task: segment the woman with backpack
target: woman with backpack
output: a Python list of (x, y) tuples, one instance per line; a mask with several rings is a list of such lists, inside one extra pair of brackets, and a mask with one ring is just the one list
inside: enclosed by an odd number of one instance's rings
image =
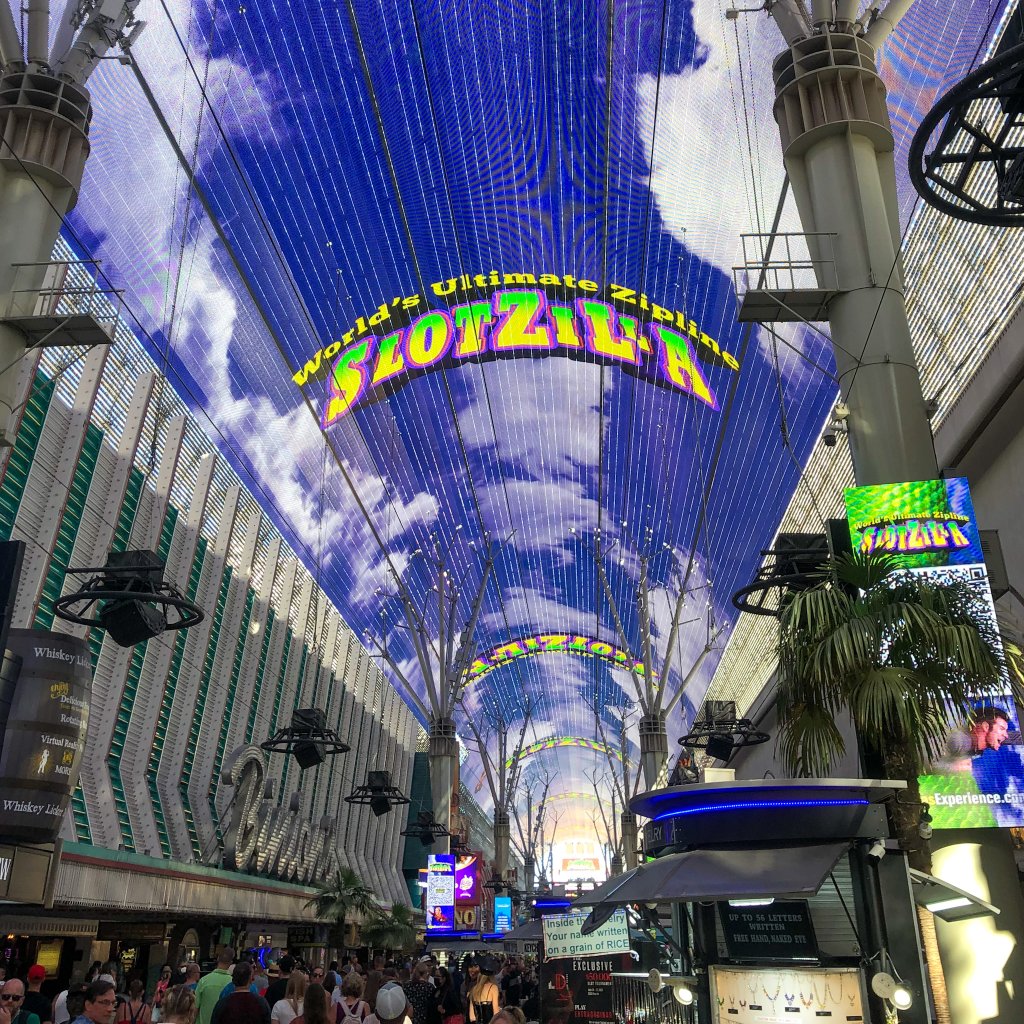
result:
[(370, 1008), (368, 1003), (362, 999), (365, 983), (363, 977), (355, 971), (350, 971), (345, 977), (342, 983), (340, 1000), (336, 1004), (336, 1024), (361, 1024), (370, 1013)]
[(145, 1001), (144, 983), (139, 979), (131, 981), (127, 999), (119, 1003), (117, 1017), (118, 1024), (150, 1024), (151, 1012), (149, 1005)]
[[(275, 1001), (271, 1011), (272, 1024), (291, 1024), (298, 1017), (304, 1013), (304, 1003), (307, 987), (307, 976), (300, 970), (296, 969), (291, 971), (287, 984), (285, 998)], [(323, 986), (315, 986), (322, 990)]]

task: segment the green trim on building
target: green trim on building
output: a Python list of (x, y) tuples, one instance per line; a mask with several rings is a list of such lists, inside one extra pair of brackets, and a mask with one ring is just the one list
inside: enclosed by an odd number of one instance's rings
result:
[[(298, 708), (301, 700), (304, 678), (310, 652), (307, 644), (303, 642), (297, 680), (295, 700), (293, 711)], [(292, 760), (291, 758), (286, 758), (281, 780), (281, 793), (286, 792), (287, 783)]]
[(278, 721), (285, 682), (287, 676), (291, 645), (294, 637), (291, 627), (287, 625), (282, 655), (281, 664), (270, 721), (268, 735), (273, 735), (278, 727)]
[[(147, 781), (162, 850), (169, 858), (172, 852), (157, 781), (159, 763), (162, 755), (176, 688), (184, 655), (186, 640), (186, 630), (180, 630), (177, 636), (147, 764)], [(191, 601), (195, 600), (208, 545), (206, 538), (199, 537), (186, 591), (186, 598)]]
[(55, 390), (55, 382), (42, 372), (37, 372), (17, 435), (15, 444), (9, 456), (2, 487), (0, 487), (0, 541), (10, 539), (38, 444)]
[(220, 784), (220, 775), (223, 764), (230, 725), (232, 720), (240, 673), (250, 626), (252, 611), (256, 596), (256, 592), (251, 586), (247, 586), (245, 603), (240, 624), (240, 630), (236, 643), (235, 655), (232, 664), (224, 710), (218, 737), (218, 742), (208, 799), (213, 821), (219, 820), (214, 799)]
[(116, 812), (118, 817), (122, 840), (125, 850), (135, 851), (134, 837), (120, 769), (120, 763), (130, 723), (143, 665), (149, 645), (148, 641), (134, 648), (117, 717), (115, 722), (107, 761)]
[(216, 604), (201, 677), (188, 738), (179, 789), (185, 819), (196, 858), (202, 860), (202, 846), (199, 839), (188, 790), (193, 769), (215, 662), (221, 635), (224, 614), (233, 575), (233, 569), (228, 565), (224, 571)]
[(130, 539), (131, 533), (138, 511), (145, 479), (143, 473), (134, 466), (130, 473), (124, 497), (111, 543), (111, 551), (126, 551)]
[(104, 435), (100, 429), (90, 423), (86, 429), (85, 436), (70, 486), (66, 504), (62, 513), (34, 621), (34, 628), (48, 630), (52, 625), (54, 616), (53, 604), (59, 597), (63, 588), (65, 573), (71, 562), (78, 533)]
[[(120, 766), (149, 644), (147, 642), (136, 647), (130, 664), (121, 698), (107, 759), (108, 768), (124, 847), (128, 850), (135, 850), (135, 845)], [(133, 469), (125, 504), (122, 508), (112, 544), (113, 550), (125, 550), (129, 542), (144, 478), (140, 471)], [(170, 508), (165, 519), (158, 548), (158, 555), (166, 560), (178, 516), (177, 509)], [(101, 639), (103, 634), (96, 630), (92, 631)], [(126, 500), (134, 494), (133, 502)]]
[(274, 609), (270, 608), (268, 612), (267, 619), (264, 629), (264, 635), (257, 670), (256, 678), (248, 716), (245, 737), (246, 744), (252, 743), (258, 709), (260, 692), (264, 681), (269, 648), (276, 616)]

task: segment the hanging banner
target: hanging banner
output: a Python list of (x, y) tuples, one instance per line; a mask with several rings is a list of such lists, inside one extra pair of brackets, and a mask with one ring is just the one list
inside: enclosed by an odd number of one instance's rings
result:
[(454, 928), (455, 914), (455, 884), (456, 856), (449, 854), (430, 854), (428, 858), (425, 914), (427, 932), (450, 931)]
[(40, 630), (10, 629), (7, 648), (21, 663), (0, 751), (0, 838), (48, 844), (56, 839), (66, 810), (77, 781), (87, 730), (92, 667), (88, 643), (82, 638)]

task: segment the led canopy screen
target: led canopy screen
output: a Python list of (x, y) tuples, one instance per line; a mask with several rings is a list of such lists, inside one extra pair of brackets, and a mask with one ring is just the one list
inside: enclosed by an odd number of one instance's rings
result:
[[(682, 736), (705, 694), (734, 622), (730, 595), (753, 578), (836, 397), (828, 339), (803, 324), (740, 324), (733, 268), (744, 261), (741, 237), (772, 225), (785, 176), (773, 105), (772, 62), (786, 44), (769, 17), (726, 18), (719, 0), (467, 4), (450, 0), (216, 5), (208, 0), (172, 0), (149, 8), (129, 66), (105, 59), (90, 80), (92, 151), (66, 236), (82, 257), (100, 258), (134, 331), (369, 652), (386, 647), (403, 671), (381, 664), (425, 726), (430, 715), (426, 664), (410, 644), (410, 614), (435, 638), (440, 614), (466, 626), (488, 553), (492, 558), (469, 655), (478, 658), (454, 723), (471, 750), (460, 776), (487, 809), (489, 788), (467, 724), (502, 719), (517, 736), (527, 705), (533, 710), (525, 744), (543, 743), (522, 765), (523, 779), (550, 776), (549, 797), (592, 790), (590, 779), (639, 762), (635, 704), (642, 626), (637, 599), (642, 580), (649, 598), (652, 684), (669, 696), (687, 684), (667, 720), (668, 737)], [(912, 132), (935, 96), (970, 68), (998, 27), (1003, 6), (915, 4), (879, 57), (893, 122), (901, 228), (914, 208), (904, 167)], [(315, 679), (346, 686), (345, 660), (369, 656), (346, 648), (325, 655), (310, 623), (280, 619), (244, 653), (266, 668), (258, 684), (283, 708), (302, 667), (302, 700), (312, 702)], [(224, 513), (218, 504), (201, 522), (204, 588)], [(585, 637), (586, 657), (534, 657), (529, 642), (563, 635), (567, 654)], [(185, 448), (186, 480), (170, 500), (184, 520), (201, 472)], [(461, 592), (453, 610), (438, 608), (437, 563), (442, 556)], [(593, 806), (564, 801), (559, 835), (591, 825)], [(247, 545), (245, 516), (226, 524), (229, 565)], [(176, 425), (165, 422), (144, 476), (154, 482)], [(268, 584), (275, 595), (297, 587), (283, 556)], [(262, 714), (252, 723), (256, 743), (276, 724)], [(791, 201), (779, 228), (801, 230)], [(262, 563), (249, 582), (260, 594)], [(292, 607), (317, 605), (297, 592)]]

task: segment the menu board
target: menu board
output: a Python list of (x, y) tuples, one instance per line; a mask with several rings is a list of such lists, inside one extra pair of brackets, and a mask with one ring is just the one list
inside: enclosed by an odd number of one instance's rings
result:
[(710, 971), (712, 1007), (716, 1024), (846, 1024), (858, 1024), (865, 1021), (865, 997), (862, 972), (856, 968), (754, 968), (711, 966)]

